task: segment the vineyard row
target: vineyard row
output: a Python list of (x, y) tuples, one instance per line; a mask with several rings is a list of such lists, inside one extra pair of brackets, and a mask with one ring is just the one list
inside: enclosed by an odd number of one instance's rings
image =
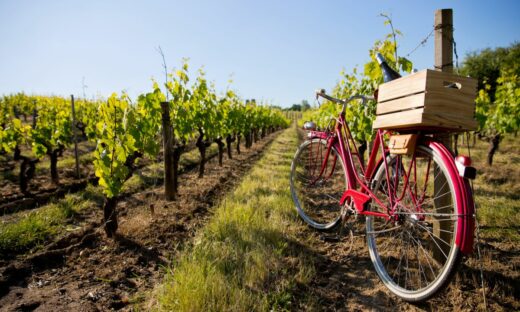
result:
[(190, 82), (188, 65), (185, 61), (180, 69), (170, 74), (162, 87), (154, 81), (151, 92), (141, 94), (134, 103), (127, 94), (113, 94), (106, 100), (91, 101), (84, 99), (73, 101), (57, 96), (29, 96), (22, 93), (0, 97), (0, 153), (20, 163), (19, 182), (20, 191), (27, 195), (27, 187), (35, 172), (35, 164), (47, 155), (50, 160), (51, 181), (58, 186), (59, 180), (57, 166), (58, 158), (77, 141), (77, 137), (95, 143), (94, 158), (94, 168), (105, 197), (103, 208), (105, 229), (108, 236), (114, 235), (117, 229), (117, 213), (116, 206), (124, 183), (132, 176), (141, 158), (156, 160), (162, 146), (165, 171), (165, 194), (167, 199), (174, 200), (177, 192), (177, 179), (180, 155), (194, 142), (200, 153), (199, 177), (203, 178), (207, 148), (213, 143), (217, 143), (219, 164), (222, 164), (224, 150), (227, 145), (227, 157), (232, 158), (231, 143), (236, 142), (236, 149), (239, 154), (242, 137), (247, 149), (258, 139), (278, 129), (288, 127), (289, 121), (280, 110), (252, 100), (243, 100), (230, 88), (222, 95), (217, 94), (214, 85), (206, 80), (204, 71), (200, 70), (194, 81)]

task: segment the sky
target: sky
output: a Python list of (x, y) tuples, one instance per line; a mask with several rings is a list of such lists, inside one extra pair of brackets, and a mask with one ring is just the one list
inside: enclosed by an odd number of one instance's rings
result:
[[(97, 97), (107, 97), (113, 92), (126, 91), (132, 97), (151, 91), (153, 78), (160, 82), (164, 80), (162, 59), (156, 48), (162, 47), (169, 71), (179, 67), (183, 58), (189, 58), (191, 78), (195, 79), (198, 68), (203, 66), (209, 80), (214, 81), (218, 93), (224, 91), (232, 78), (231, 86), (243, 98), (261, 100), (284, 108), (307, 99), (311, 104), (314, 90), (321, 88), (330, 90), (340, 78), (340, 71), (344, 69), (348, 71), (369, 61), (368, 51), (377, 39), (382, 39), (390, 30), (379, 13), (391, 15), (394, 26), (404, 34), (398, 38), (398, 54), (405, 57), (432, 31), (435, 9), (453, 8), (454, 37), (460, 62), (468, 52), (490, 47), (507, 46), (520, 39), (520, 1), (479, 1), (475, 0), (443, 1), (402, 0), (398, 1), (371, 0), (357, 1), (236, 0), (146, 1), (119, 0), (59, 1), (0, 0), (0, 95), (21, 92), (32, 94)], [(433, 37), (408, 57), (417, 69), (432, 68), (434, 60)]]

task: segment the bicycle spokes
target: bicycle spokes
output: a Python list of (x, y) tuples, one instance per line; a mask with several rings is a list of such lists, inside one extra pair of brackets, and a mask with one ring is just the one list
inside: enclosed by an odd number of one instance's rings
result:
[(383, 205), (372, 202), (369, 208), (372, 212), (385, 211), (391, 216), (390, 220), (371, 216), (367, 216), (367, 241), (373, 262), (380, 277), (391, 290), (403, 296), (429, 296), (446, 278), (457, 257), (454, 246), (457, 218), (457, 208), (455, 204), (453, 183), (448, 176), (446, 166), (433, 153), (431, 149), (421, 146), (412, 156), (396, 155), (387, 158), (386, 166), (382, 166), (377, 170), (372, 183), (372, 190), (375, 196)]
[(316, 228), (321, 229), (329, 229), (336, 225), (340, 218), (340, 212), (341, 208), (339, 203), (342, 195), (346, 187), (346, 177), (343, 164), (336, 150), (332, 148), (327, 148), (327, 141), (318, 139), (304, 143), (298, 151), (293, 161), (291, 175), (291, 192), (299, 214), (307, 223)]

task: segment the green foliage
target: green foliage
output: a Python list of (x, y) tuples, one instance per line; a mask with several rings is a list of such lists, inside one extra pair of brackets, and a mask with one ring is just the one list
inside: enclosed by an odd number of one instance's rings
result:
[[(168, 76), (168, 80), (165, 84), (167, 90), (172, 96), (170, 103), (170, 112), (176, 139), (182, 142), (186, 142), (198, 135), (197, 130), (202, 129), (206, 140), (211, 140), (233, 134), (244, 134), (250, 132), (253, 128), (257, 129), (269, 127), (286, 127), (289, 123), (279, 110), (275, 110), (265, 105), (257, 105), (255, 100), (243, 102), (234, 91), (228, 89), (222, 97), (217, 96), (214, 85), (206, 80), (204, 71), (200, 69), (196, 79), (191, 87), (189, 83), (188, 62), (184, 60), (181, 68)], [(157, 93), (161, 93), (156, 83), (154, 87)]]
[[(360, 101), (355, 101), (348, 105), (345, 113), (345, 117), (353, 136), (356, 141), (361, 142), (372, 140), (373, 131), (372, 130), (372, 123), (375, 117), (375, 111), (376, 105), (375, 101), (369, 101), (365, 107)], [(334, 88), (332, 93), (334, 97), (345, 99), (357, 94), (369, 95), (373, 94), (375, 89), (374, 80), (369, 79), (368, 76), (356, 77), (356, 71), (354, 68), (354, 74), (348, 74), (343, 71), (342, 74), (342, 78)]]
[(242, 117), (244, 109), (244, 105), (235, 92), (231, 90), (227, 90), (225, 94), (219, 101), (219, 107), (217, 115), (217, 119), (219, 120), (220, 134), (223, 138), (228, 135), (233, 135), (241, 131), (242, 123)]
[(40, 158), (57, 149), (62, 149), (68, 146), (72, 141), (72, 133), (71, 110), (70, 104), (65, 99), (57, 97), (38, 97), (37, 104), (38, 115), (35, 129), (32, 132), (32, 149), (35, 156)]
[(99, 185), (103, 186), (103, 191), (108, 198), (111, 198), (118, 195), (129, 172), (127, 167), (124, 165), (128, 156), (136, 150), (134, 138), (129, 131), (133, 124), (129, 123), (129, 119), (127, 115), (131, 109), (125, 96), (119, 97), (114, 92), (106, 102), (100, 105), (98, 111), (99, 121), (96, 126), (97, 147), (96, 147), (94, 164), (96, 177), (99, 177)]
[[(106, 196), (110, 198), (119, 195), (123, 184), (129, 177), (136, 159), (145, 155), (155, 158), (160, 148), (161, 120), (162, 116), (161, 103), (167, 99), (156, 82), (153, 83), (153, 91), (139, 96), (136, 105), (131, 104), (129, 97), (124, 94), (119, 98), (115, 93), (106, 101), (89, 101), (81, 99), (75, 101), (76, 125), (83, 130), (87, 138), (97, 144), (94, 163), (97, 176)], [(206, 140), (246, 132), (253, 128), (288, 126), (288, 122), (280, 113), (265, 106), (257, 106), (255, 102), (245, 105), (235, 92), (229, 90), (220, 98), (216, 95), (213, 84), (209, 83), (201, 69), (193, 86), (189, 85), (188, 62), (184, 60), (180, 69), (169, 75), (165, 85), (166, 89), (172, 96), (169, 104), (174, 136), (177, 143), (184, 144), (194, 138), (199, 127), (203, 130)], [(0, 152), (12, 152), (17, 146), (30, 143), (35, 156), (41, 158), (46, 155), (59, 156), (60, 152), (72, 142), (72, 125), (70, 100), (58, 97), (28, 96), (21, 93), (0, 97)], [(16, 117), (17, 113), (31, 114), (36, 109), (38, 115), (34, 129)]]
[(205, 139), (215, 139), (219, 133), (219, 128), (217, 104), (217, 97), (213, 85), (209, 85), (205, 77), (204, 71), (200, 68), (199, 74), (192, 89), (192, 95), (191, 100), (189, 103), (190, 123), (193, 129), (202, 129), (205, 137)]
[[(64, 148), (72, 142), (71, 104), (69, 100), (61, 97), (53, 96), (29, 96), (21, 93), (11, 95), (7, 95), (0, 98), (0, 136), (2, 144), (2, 150), (8, 152), (13, 150), (16, 145), (31, 144), (34, 153), (36, 157), (40, 158), (54, 150)], [(80, 99), (75, 102), (75, 106), (77, 123), (84, 127), (85, 133), (89, 139), (93, 139), (95, 135), (95, 124), (97, 120), (97, 112), (98, 102), (89, 101)], [(27, 117), (32, 115), (36, 112), (36, 121), (34, 130), (30, 127), (29, 123), (21, 119), (21, 115)]]
[(398, 72), (402, 71), (408, 73), (412, 71), (413, 65), (411, 61), (403, 57), (398, 57), (398, 60), (395, 59), (395, 54), (396, 44), (390, 40), (392, 38), (392, 34), (388, 34), (385, 40), (377, 40), (374, 45), (369, 51), (370, 58), (371, 60), (364, 65), (364, 76), (372, 81), (376, 86), (383, 83), (383, 75), (379, 66), (376, 59), (376, 54), (377, 52), (381, 53), (386, 60), (390, 67), (391, 67)]
[(88, 140), (92, 140), (95, 138), (96, 132), (97, 114), (99, 105), (101, 104), (101, 101), (89, 101), (82, 99), (75, 101), (75, 112), (77, 123), (81, 125), (84, 129), (85, 134)]
[(10, 153), (14, 151), (16, 147), (18, 147), (23, 144), (27, 141), (27, 137), (30, 132), (31, 128), (27, 125), (23, 125), (21, 120), (17, 118), (6, 118), (2, 124), (0, 124), (0, 150), (5, 152)]
[(128, 122), (133, 125), (129, 130), (131, 135), (135, 141), (135, 147), (138, 152), (153, 158), (158, 154), (161, 146), (161, 141), (160, 134), (162, 126), (161, 120), (162, 116), (160, 103), (165, 98), (158, 88), (155, 88), (153, 92), (138, 96), (137, 107), (128, 116)]
[(252, 101), (247, 101), (246, 99), (245, 107), (243, 113), (243, 122), (241, 132), (245, 134), (250, 132), (253, 128), (253, 124), (255, 116), (255, 112), (256, 102)]
[(26, 102), (33, 103), (33, 99), (28, 97), (22, 93), (12, 95), (7, 95), (0, 98), (0, 152), (12, 153), (16, 147), (19, 147), (29, 141), (30, 135), (30, 127), (23, 124), (22, 120), (16, 116), (15, 111), (21, 111), (22, 107), (26, 107)]
[[(166, 90), (172, 95), (172, 99), (170, 101), (170, 114), (172, 121), (173, 128), (175, 139), (185, 143), (194, 136), (194, 132), (191, 116), (189, 110), (189, 106), (191, 101), (192, 93), (188, 85), (189, 81), (188, 63), (186, 59), (184, 59), (181, 68), (174, 73), (168, 74), (168, 80), (165, 84)], [(154, 84), (154, 88), (158, 95), (162, 97), (161, 101), (165, 101), (165, 96), (161, 95), (158, 84)]]
[(479, 128), (480, 132), (486, 135), (492, 135), (510, 133), (516, 133), (520, 128), (520, 77), (511, 70), (503, 71), (496, 83), (496, 91), (494, 95), (495, 100), (491, 102), (491, 97), (488, 92), (492, 86), (486, 84), (484, 89), (480, 90), (476, 102), (476, 117), (479, 123)]
[(99, 183), (103, 188), (104, 194), (109, 198), (119, 195), (125, 181), (131, 176), (133, 165), (137, 158), (145, 155), (154, 158), (159, 151), (161, 141), (158, 137), (161, 128), (161, 113), (160, 102), (165, 98), (156, 86), (153, 92), (139, 96), (136, 107), (131, 105), (126, 93), (119, 97), (115, 92), (106, 102), (100, 104), (98, 112), (98, 121), (96, 128), (97, 147), (96, 147), (94, 164), (96, 177), (99, 177)]
[(465, 60), (461, 72), (472, 76), (479, 79), (479, 83), (480, 89), (476, 101), (476, 117), (479, 123), (479, 132), (487, 136), (493, 136), (498, 134), (515, 133), (520, 129), (520, 110), (519, 106), (520, 98), (520, 43), (515, 43), (511, 47), (505, 48), (487, 49), (483, 50), (478, 53), (474, 52), (468, 55)]
[[(23, 93), (18, 93), (14, 94), (8, 95), (3, 96), (1, 100), (0, 113), (3, 115), (8, 114), (13, 117), (18, 118), (22, 115), (26, 116), (26, 117), (32, 114), (36, 105), (37, 98), (33, 96), (29, 96)], [(0, 116), (0, 124), (3, 122)]]

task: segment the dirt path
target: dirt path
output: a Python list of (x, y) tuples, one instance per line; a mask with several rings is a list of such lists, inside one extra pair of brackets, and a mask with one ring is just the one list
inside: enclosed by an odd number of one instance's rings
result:
[(102, 214), (97, 210), (87, 217), (91, 221), (74, 235), (70, 235), (67, 240), (51, 244), (42, 254), (30, 255), (24, 260), (6, 264), (0, 271), (0, 311), (104, 311), (112, 309), (130, 310), (135, 303), (139, 303), (145, 298), (139, 297), (151, 290), (164, 274), (164, 268), (169, 266), (177, 254), (171, 250), (180, 250), (207, 219), (210, 213), (209, 209), (232, 187), (236, 184), (260, 157), (266, 145), (270, 143), (277, 134), (273, 134), (257, 143), (249, 150), (244, 149), (241, 155), (234, 154), (233, 160), (225, 159), (223, 168), (219, 167), (215, 158), (206, 165), (206, 176), (202, 179), (198, 179), (196, 169), (185, 173), (180, 180), (179, 198), (173, 202), (167, 202), (161, 199), (163, 191), (162, 186), (136, 193), (121, 201), (118, 206), (120, 213), (120, 228), (118, 237), (114, 240), (106, 239), (99, 223)]

